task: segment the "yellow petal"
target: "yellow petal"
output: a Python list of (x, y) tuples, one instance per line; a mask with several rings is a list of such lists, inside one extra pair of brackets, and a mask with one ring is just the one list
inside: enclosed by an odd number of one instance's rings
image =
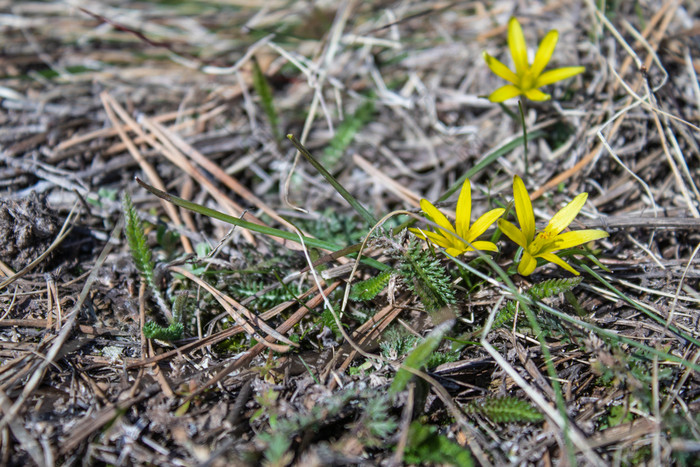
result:
[(511, 83), (516, 85), (519, 83), (519, 79), (517, 75), (501, 62), (484, 51), (483, 56), (488, 66), (494, 74)]
[(502, 232), (514, 242), (523, 248), (527, 248), (527, 241), (525, 235), (511, 223), (503, 219), (498, 219), (498, 225)]
[(465, 179), (461, 189), (456, 208), (456, 233), (464, 239), (468, 239), (470, 221), (471, 211), (471, 187), (469, 179)]
[(580, 274), (567, 263), (553, 253), (547, 253), (539, 256), (547, 261), (553, 263), (566, 270), (576, 275)]
[(491, 93), (488, 98), (490, 102), (496, 103), (500, 103), (517, 96), (522, 94), (521, 89), (513, 85), (509, 85), (502, 86), (502, 87)]
[(471, 242), (477, 238), (487, 230), (498, 218), (502, 216), (506, 209), (501, 208), (497, 208), (490, 211), (482, 215), (472, 226), (468, 233), (468, 237), (463, 237), (467, 240)]
[(423, 231), (419, 230), (421, 229), (413, 228), (409, 228), (408, 230), (415, 235), (420, 238), (425, 240), (427, 238)]
[(585, 67), (578, 66), (576, 67), (568, 67), (560, 68), (552, 70), (545, 72), (539, 76), (536, 80), (535, 87), (540, 87), (548, 85), (558, 81), (566, 79), (581, 73), (585, 71)]
[(444, 248), (448, 248), (453, 246), (453, 243), (448, 236), (450, 234), (446, 234), (446, 236), (441, 236), (438, 234), (431, 232), (424, 232), (425, 236), (431, 241), (437, 245)]
[(609, 236), (607, 232), (600, 230), (592, 229), (590, 230), (571, 231), (559, 235), (555, 238), (557, 249), (563, 249), (570, 248), (587, 243), (594, 240), (607, 237)]
[(513, 182), (514, 204), (515, 202), (516, 213), (522, 232), (527, 240), (527, 242), (531, 242), (533, 240), (535, 232), (535, 221), (533, 209), (529, 195), (521, 178), (516, 175)]
[(534, 89), (530, 89), (524, 93), (527, 98), (533, 101), (546, 101), (550, 99), (551, 95), (545, 93), (537, 89), (533, 88)]
[[(449, 232), (455, 233), (454, 228), (445, 216), (431, 203), (425, 199), (421, 199), (420, 204), (421, 209), (437, 224)], [(447, 232), (438, 229), (439, 233), (446, 236)]]
[(559, 250), (558, 242), (559, 236), (548, 237), (547, 233), (543, 232), (538, 235), (530, 245), (529, 251), (534, 255), (538, 256), (547, 253), (554, 251)]
[(445, 248), (450, 246), (451, 244), (446, 238), (432, 232), (427, 231), (423, 231), (420, 229), (412, 228), (407, 229), (418, 237), (422, 239), (431, 241), (437, 245)]
[(526, 251), (524, 251), (520, 262), (518, 266), (518, 273), (524, 276), (529, 276), (533, 272), (537, 265), (536, 259)]
[(508, 23), (508, 43), (515, 66), (517, 75), (522, 76), (528, 68), (527, 48), (522, 29), (518, 20), (513, 16)]
[(578, 214), (586, 202), (587, 197), (587, 193), (582, 193), (577, 196), (563, 208), (554, 215), (545, 229), (551, 238), (556, 235), (557, 235), (567, 227), (574, 219)]
[(460, 255), (466, 251), (466, 249), (464, 248), (459, 248), (461, 249), (455, 248), (447, 248), (445, 251), (450, 255), (455, 257)]
[(497, 246), (493, 243), (489, 241), (474, 241), (476, 242), (472, 242), (472, 244), (473, 248), (469, 247), (468, 251), (473, 251), (473, 249), (477, 249), (483, 251), (490, 251), (497, 252), (498, 250)]
[(536, 53), (534, 61), (531, 70), (532, 75), (536, 77), (539, 76), (546, 67), (550, 60), (558, 40), (558, 33), (555, 29), (548, 32), (542, 40)]

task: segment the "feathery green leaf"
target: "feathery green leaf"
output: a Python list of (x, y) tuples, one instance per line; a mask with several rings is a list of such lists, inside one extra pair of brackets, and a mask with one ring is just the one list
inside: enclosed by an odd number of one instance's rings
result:
[(354, 283), (352, 286), (349, 296), (350, 299), (356, 301), (364, 301), (371, 300), (377, 296), (388, 284), (391, 278), (393, 271), (387, 270), (372, 278)]
[(145, 232), (129, 194), (125, 192), (123, 201), (125, 221), (125, 235), (134, 261), (137, 268), (149, 286), (154, 288), (154, 269), (155, 265), (152, 259), (151, 251), (148, 245)]
[(504, 397), (500, 398), (489, 398), (475, 402), (472, 402), (464, 406), (465, 413), (478, 413), (484, 415), (494, 422), (499, 423), (524, 422), (540, 422), (544, 417), (540, 412), (526, 401), (511, 397)]
[(167, 327), (163, 327), (152, 321), (148, 321), (143, 327), (143, 331), (146, 338), (167, 341), (171, 341), (180, 339), (184, 331), (184, 325), (178, 321), (174, 321)]
[(423, 250), (419, 244), (413, 242), (404, 253), (399, 266), (399, 272), (404, 279), (409, 289), (416, 293), (421, 299), (427, 311), (436, 311), (445, 306), (455, 303), (455, 296), (450, 277), (445, 269), (429, 250)]

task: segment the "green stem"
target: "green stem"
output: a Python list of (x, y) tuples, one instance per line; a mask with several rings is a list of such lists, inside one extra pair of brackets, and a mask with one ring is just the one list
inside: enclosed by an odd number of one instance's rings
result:
[(515, 121), (518, 121), (519, 119), (517, 115), (507, 107), (504, 103), (500, 102), (499, 105), (506, 114)]
[(362, 204), (345, 189), (313, 156), (297, 138), (290, 134), (286, 136), (304, 157), (333, 187), (353, 208), (370, 226), (376, 225), (377, 221), (372, 214), (367, 211)]
[[(137, 176), (136, 180), (141, 186), (153, 194), (164, 200), (176, 205), (209, 217), (213, 218), (256, 232), (266, 235), (272, 236), (299, 243), (303, 240), (303, 243), (308, 246), (322, 249), (333, 252), (342, 249), (342, 247), (326, 241), (300, 235), (290, 232), (251, 222), (225, 214), (219, 211), (191, 202), (155, 188), (142, 181)], [(380, 270), (388, 270), (388, 266), (373, 259), (364, 257), (362, 260), (365, 264), (372, 266)], [(352, 251), (353, 249), (349, 247), (347, 251)]]
[(524, 151), (524, 180), (526, 184), (529, 176), (529, 166), (527, 136), (527, 131), (525, 117), (525, 110), (524, 105), (520, 99), (518, 105), (522, 127), (524, 141), (523, 145)]

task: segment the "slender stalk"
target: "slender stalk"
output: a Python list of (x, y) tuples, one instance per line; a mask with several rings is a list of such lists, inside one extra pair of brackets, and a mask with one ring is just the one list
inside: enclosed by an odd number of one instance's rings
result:
[[(256, 232), (300, 243), (300, 236), (294, 233), (247, 221), (183, 199), (163, 191), (159, 190), (144, 182), (137, 177), (136, 180), (141, 186), (156, 196), (183, 208), (188, 209), (206, 216), (213, 218)], [(337, 245), (323, 240), (303, 236), (303, 241), (306, 245), (334, 252), (344, 248)], [(390, 267), (371, 258), (364, 257), (363, 262), (380, 270), (385, 270)], [(344, 251), (353, 252), (353, 248), (349, 247)]]
[(297, 138), (290, 134), (287, 137), (307, 161), (313, 165), (316, 169), (333, 187), (353, 208), (369, 225), (373, 225), (377, 223), (377, 221), (372, 214), (367, 211), (363, 205), (353, 196), (323, 167)]
[(524, 160), (524, 178), (526, 184), (529, 176), (529, 167), (528, 148), (528, 144), (527, 131), (525, 117), (525, 109), (524, 105), (520, 99), (518, 103), (521, 125), (522, 123), (523, 138)]

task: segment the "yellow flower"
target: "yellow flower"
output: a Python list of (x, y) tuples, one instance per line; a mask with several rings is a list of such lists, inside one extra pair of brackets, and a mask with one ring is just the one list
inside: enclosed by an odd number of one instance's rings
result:
[(580, 194), (553, 216), (544, 230), (535, 235), (535, 220), (531, 201), (524, 184), (520, 177), (514, 176), (513, 190), (516, 213), (520, 226), (520, 230), (511, 223), (502, 219), (498, 219), (498, 226), (506, 236), (524, 249), (518, 268), (518, 273), (524, 276), (530, 275), (537, 266), (537, 257), (557, 265), (576, 275), (580, 274), (552, 252), (570, 248), (598, 239), (609, 236), (607, 232), (593, 229), (589, 230), (572, 231), (560, 233), (571, 223), (582, 208), (587, 198), (587, 193)]
[(528, 63), (527, 48), (522, 29), (517, 19), (513, 17), (509, 20), (508, 31), (508, 44), (515, 67), (515, 72), (512, 71), (501, 62), (487, 53), (483, 52), (484, 59), (491, 70), (498, 76), (511, 83), (500, 88), (493, 92), (488, 98), (492, 102), (498, 103), (523, 94), (529, 99), (535, 101), (544, 101), (550, 99), (550, 95), (543, 92), (537, 88), (577, 75), (586, 69), (581, 66), (560, 68), (543, 72), (551, 57), (558, 40), (558, 34), (556, 30), (549, 31), (541, 42), (532, 65)]
[[(456, 208), (456, 229), (435, 206), (425, 199), (421, 199), (420, 204), (422, 210), (437, 224), (445, 230), (438, 229), (436, 233), (413, 228), (409, 229), (412, 233), (423, 239), (427, 239), (439, 246), (445, 248), (447, 253), (453, 256), (457, 256), (468, 251), (474, 251), (474, 248), (485, 251), (498, 251), (497, 246), (489, 241), (474, 241), (483, 233), (506, 211), (501, 208), (494, 209), (484, 214), (470, 227), (471, 215), (471, 187), (469, 179), (466, 179), (463, 184)], [(472, 244), (473, 248), (461, 240), (461, 238)]]

